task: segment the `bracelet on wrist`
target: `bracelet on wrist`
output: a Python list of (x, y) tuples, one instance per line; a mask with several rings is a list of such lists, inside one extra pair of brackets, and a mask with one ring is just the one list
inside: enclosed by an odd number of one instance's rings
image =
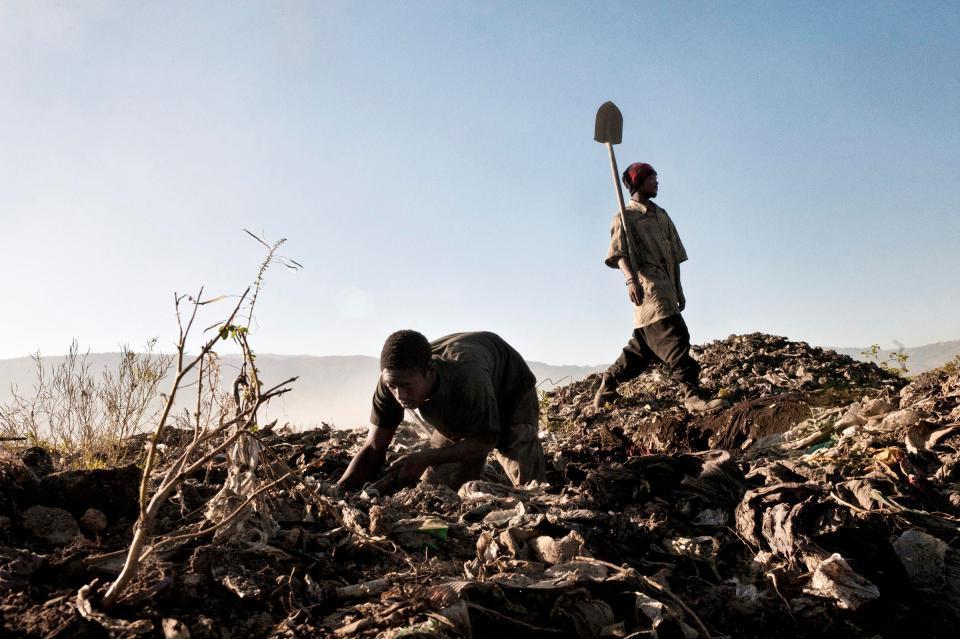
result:
[(636, 281), (636, 279), (634, 278), (630, 278), (625, 281), (625, 285), (629, 285), (631, 283), (635, 283)]

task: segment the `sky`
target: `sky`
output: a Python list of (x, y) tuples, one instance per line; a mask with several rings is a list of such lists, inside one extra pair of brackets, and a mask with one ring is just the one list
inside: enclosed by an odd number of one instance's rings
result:
[[(673, 218), (691, 259), (682, 266), (687, 323), (695, 344), (757, 330), (825, 346), (919, 345), (960, 338), (960, 218), (960, 4), (953, 2), (301, 2), (64, 2), (0, 0), (0, 267), (5, 275), (0, 316), (0, 358), (63, 353), (74, 338), (85, 351), (113, 351), (154, 338), (169, 352), (177, 336), (174, 293), (237, 294), (255, 277), (264, 252), (242, 229), (285, 242), (281, 252), (304, 265), (299, 271), (270, 268), (257, 304), (251, 342), (260, 353), (325, 355), (378, 354), (385, 336), (400, 328), (416, 328), (431, 338), (463, 330), (493, 330), (528, 358), (561, 365), (612, 362), (630, 335), (631, 310), (621, 275), (603, 264), (616, 203), (606, 150), (592, 139), (596, 109), (612, 99), (624, 115), (623, 143), (615, 148), (621, 168), (634, 161), (651, 162), (659, 173), (659, 203)], [(230, 298), (203, 308), (210, 324), (229, 310)]]

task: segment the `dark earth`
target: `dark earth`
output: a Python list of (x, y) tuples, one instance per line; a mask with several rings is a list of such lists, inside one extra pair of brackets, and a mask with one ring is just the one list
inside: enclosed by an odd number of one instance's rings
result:
[[(341, 496), (333, 486), (365, 436), (365, 430), (265, 431), (244, 440), (259, 448), (261, 464), (246, 470), (254, 485), (263, 486), (286, 474), (234, 522), (213, 535), (173, 540), (223, 517), (214, 506), (231, 471), (221, 457), (187, 480), (165, 506), (152, 541), (161, 542), (113, 608), (102, 611), (99, 599), (122, 565), (134, 522), (145, 435), (125, 442), (128, 466), (58, 473), (58, 461), (43, 450), (6, 444), (0, 456), (0, 637), (488, 637), (954, 637), (960, 620), (960, 371), (951, 364), (908, 381), (894, 371), (780, 337), (751, 333), (695, 348), (705, 386), (732, 406), (710, 415), (689, 415), (664, 371), (652, 370), (620, 389), (624, 398), (595, 412), (591, 405), (598, 375), (545, 394), (541, 414), (549, 482), (514, 490), (494, 463), (458, 491), (427, 484), (399, 487), (386, 480), (363, 492)], [(406, 424), (392, 456), (426, 444), (423, 433)], [(190, 435), (173, 429), (161, 433), (170, 460)], [(90, 584), (87, 597), (95, 613), (85, 618), (77, 611), (78, 590)]]

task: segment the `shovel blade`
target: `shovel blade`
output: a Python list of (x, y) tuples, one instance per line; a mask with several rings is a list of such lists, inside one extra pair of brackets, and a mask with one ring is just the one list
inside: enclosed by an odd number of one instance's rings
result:
[(595, 140), (600, 143), (621, 144), (623, 121), (622, 114), (616, 105), (612, 101), (607, 101), (598, 110), (596, 117), (595, 128)]

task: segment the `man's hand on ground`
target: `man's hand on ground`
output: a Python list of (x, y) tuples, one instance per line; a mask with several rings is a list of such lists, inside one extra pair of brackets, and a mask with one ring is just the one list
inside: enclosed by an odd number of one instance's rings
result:
[(629, 299), (634, 305), (638, 306), (642, 305), (643, 293), (642, 289), (636, 281), (632, 281), (627, 284), (627, 288)]
[(411, 453), (398, 458), (391, 466), (390, 470), (397, 472), (397, 479), (403, 483), (413, 482), (417, 481), (430, 464), (427, 456), (422, 450), (421, 452)]

